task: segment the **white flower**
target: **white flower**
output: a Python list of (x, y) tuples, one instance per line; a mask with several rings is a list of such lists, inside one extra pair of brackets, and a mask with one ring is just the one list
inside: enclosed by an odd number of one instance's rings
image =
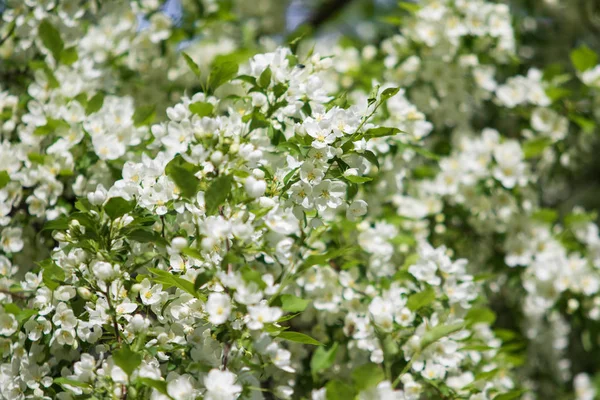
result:
[(5, 336), (9, 336), (16, 332), (18, 327), (18, 323), (16, 319), (12, 314), (8, 313), (2, 313), (0, 316), (0, 335)]
[(204, 379), (204, 384), (206, 388), (206, 392), (204, 396), (204, 400), (232, 400), (237, 399), (243, 388), (235, 383), (237, 376), (228, 370), (223, 371), (216, 369), (212, 369)]
[(366, 214), (367, 212), (367, 203), (363, 200), (355, 200), (347, 209), (346, 213), (346, 217), (351, 220), (355, 220), (357, 218)]
[(267, 301), (262, 301), (259, 305), (253, 306), (248, 307), (249, 316), (250, 320), (246, 323), (249, 329), (254, 330), (262, 329), (265, 323), (272, 323), (277, 321), (282, 315), (282, 309), (275, 307), (269, 307), (266, 302)]
[(227, 294), (221, 293), (211, 293), (209, 296), (205, 306), (206, 311), (209, 315), (209, 320), (212, 324), (219, 325), (225, 323), (228, 319), (231, 312), (231, 302), (230, 298)]
[(15, 253), (20, 251), (23, 249), (24, 243), (22, 239), (22, 228), (6, 228), (2, 230), (0, 238), (0, 244), (3, 251), (11, 253)]
[(249, 176), (245, 182), (244, 187), (246, 191), (250, 197), (255, 198), (261, 197), (265, 193), (267, 185), (266, 186), (266, 181), (261, 179), (257, 179), (253, 176)]
[[(192, 400), (196, 398), (194, 387), (192, 383), (192, 378), (189, 374), (185, 374), (180, 376), (174, 377), (172, 376), (168, 377), (169, 382), (167, 384), (167, 392), (171, 398), (175, 399), (188, 400)], [(177, 374), (172, 373), (173, 375)]]
[(146, 305), (153, 305), (159, 303), (163, 299), (162, 292), (163, 294), (162, 288), (162, 284), (152, 285), (150, 281), (147, 278), (142, 281), (140, 290), (139, 294), (143, 304)]
[(113, 265), (107, 262), (103, 261), (95, 261), (91, 266), (92, 271), (97, 278), (102, 281), (108, 281), (112, 280), (116, 278), (120, 272), (120, 265)]

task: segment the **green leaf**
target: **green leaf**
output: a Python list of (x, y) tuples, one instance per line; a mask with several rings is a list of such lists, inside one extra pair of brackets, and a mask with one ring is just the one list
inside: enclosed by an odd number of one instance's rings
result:
[(113, 220), (114, 220), (132, 211), (135, 207), (135, 202), (126, 200), (120, 197), (114, 197), (109, 199), (105, 205), (104, 204), (104, 209), (107, 215)]
[(82, 388), (85, 389), (92, 389), (92, 386), (88, 383), (86, 383), (66, 378), (62, 377), (57, 377), (59, 378), (54, 378), (53, 382), (59, 385), (64, 387), (65, 385)]
[(62, 120), (48, 118), (46, 125), (37, 127), (34, 131), (34, 135), (43, 136), (48, 135), (53, 133), (57, 130), (61, 128), (69, 129), (69, 124)]
[(54, 58), (57, 62), (60, 61), (61, 53), (64, 48), (64, 43), (62, 39), (59, 31), (50, 23), (48, 19), (44, 19), (40, 24), (38, 28), (38, 34), (41, 40), (44, 45), (52, 54)]
[(215, 60), (215, 62), (209, 76), (209, 82), (210, 86), (213, 91), (223, 84), (231, 80), (236, 75), (238, 70), (238, 66), (235, 62), (223, 60)]
[(42, 231), (49, 230), (67, 230), (69, 227), (69, 223), (70, 219), (66, 216), (62, 216), (54, 220), (47, 221), (44, 225), (42, 229)]
[(201, 287), (212, 279), (212, 274), (207, 271), (203, 272), (202, 272), (197, 275), (194, 284), (194, 291), (198, 291)]
[(597, 65), (598, 63), (598, 56), (595, 52), (585, 45), (584, 45), (572, 51), (570, 56), (572, 62), (575, 67), (579, 72), (583, 72)]
[(336, 341), (332, 347), (327, 350), (325, 347), (318, 347), (312, 356), (310, 363), (311, 373), (315, 375), (329, 368), (334, 363), (336, 355), (338, 350), (339, 345)]
[(232, 189), (233, 179), (230, 175), (222, 175), (213, 181), (205, 193), (206, 212), (208, 215), (212, 215), (216, 213), (219, 207), (223, 204), (230, 194)]
[(182, 55), (191, 71), (199, 78), (201, 77), (201, 72), (199, 67), (186, 52), (182, 52)]
[(552, 139), (544, 137), (537, 138), (531, 139), (523, 143), (522, 147), (524, 155), (526, 159), (534, 158), (540, 156), (544, 151), (544, 150), (552, 144)]
[(400, 1), (398, 4), (399, 7), (409, 12), (414, 14), (415, 13), (421, 8), (420, 5), (410, 2), (404, 1)]
[(198, 191), (199, 181), (195, 175), (199, 168), (185, 161), (179, 154), (166, 165), (165, 173), (174, 181), (183, 197), (192, 198)]
[(376, 128), (372, 128), (365, 132), (364, 136), (366, 139), (382, 137), (390, 136), (395, 135), (402, 132), (400, 129), (391, 127), (378, 127)]
[(87, 105), (86, 110), (86, 114), (89, 115), (98, 111), (101, 109), (104, 101), (105, 95), (103, 92), (98, 92), (90, 99)]
[(552, 224), (557, 221), (558, 217), (558, 212), (555, 210), (547, 208), (543, 208), (536, 211), (532, 214), (532, 219), (545, 223), (550, 224)]
[(189, 110), (200, 117), (210, 116), (213, 112), (214, 107), (211, 103), (205, 102), (196, 102), (189, 105)]
[(113, 352), (113, 359), (116, 365), (120, 367), (129, 377), (135, 370), (141, 363), (142, 359), (141, 355), (133, 351), (129, 347), (125, 346), (120, 349)]
[(465, 317), (466, 322), (468, 326), (479, 323), (493, 324), (496, 319), (496, 314), (490, 309), (486, 307), (472, 307), (467, 313)]
[(356, 393), (353, 387), (339, 380), (332, 380), (327, 383), (326, 388), (326, 400), (347, 400), (355, 398)]
[(7, 171), (0, 171), (0, 189), (4, 188), (10, 181), (10, 177)]
[(170, 272), (162, 270), (155, 268), (148, 268), (148, 271), (152, 273), (159, 278), (154, 280), (163, 284), (170, 287), (174, 286), (194, 296), (194, 297), (198, 297), (198, 293), (196, 291), (194, 287), (194, 283), (182, 278), (172, 274)]
[(303, 299), (299, 297), (292, 295), (288, 294), (284, 294), (280, 296), (281, 302), (281, 307), (283, 311), (295, 313), (304, 311), (309, 304), (310, 304), (310, 300)]
[(305, 334), (298, 332), (284, 331), (277, 336), (278, 338), (294, 342), (299, 343), (311, 345), (322, 346), (322, 343), (311, 337)]
[(522, 389), (517, 389), (504, 393), (498, 395), (493, 398), (495, 400), (512, 400), (521, 398), (527, 391), (528, 390)]
[(344, 178), (350, 182), (359, 184), (362, 183), (368, 182), (373, 180), (373, 178), (369, 177), (353, 175), (345, 175)]
[(167, 389), (167, 385), (166, 381), (162, 380), (156, 380), (148, 378), (138, 378), (137, 381), (138, 382), (146, 386), (153, 387), (151, 388), (155, 389), (162, 394), (167, 395), (168, 395)]
[(57, 265), (54, 261), (48, 259), (38, 263), (42, 268), (42, 279), (45, 285), (50, 289), (54, 291), (61, 285), (61, 283), (65, 278), (65, 274), (63, 269)]
[(371, 151), (368, 150), (358, 154), (362, 156), (368, 161), (372, 164), (380, 168), (379, 162), (377, 156)]
[(596, 124), (594, 120), (590, 119), (574, 114), (569, 114), (569, 119), (577, 124), (584, 132), (585, 133), (592, 133), (596, 128)]
[(444, 337), (445, 337), (463, 329), (465, 325), (463, 322), (455, 322), (445, 325), (439, 325), (435, 327), (430, 330), (426, 331), (421, 340), (420, 347), (422, 349), (424, 349), (433, 343)]
[(354, 382), (354, 385), (358, 391), (362, 391), (370, 388), (375, 386), (381, 382), (385, 379), (385, 375), (381, 367), (376, 364), (372, 363), (368, 363), (355, 368), (352, 372), (352, 378)]
[(140, 243), (149, 243), (160, 244), (164, 246), (168, 245), (165, 239), (158, 233), (154, 231), (147, 229), (143, 229), (139, 228), (141, 229), (136, 229), (130, 232), (126, 235), (127, 239), (136, 241)]
[(331, 250), (324, 254), (316, 255), (311, 255), (306, 258), (299, 269), (298, 268), (298, 273), (307, 269), (314, 265), (322, 265), (327, 264), (329, 260), (336, 258), (350, 250), (350, 248), (341, 248), (337, 249)]
[(248, 75), (240, 75), (235, 78), (237, 80), (241, 80), (245, 82), (249, 83), (254, 86), (257, 84), (256, 79), (255, 77)]
[(258, 80), (258, 85), (263, 88), (267, 88), (270, 84), (271, 82), (272, 72), (270, 68), (271, 67), (267, 67), (261, 74)]
[(399, 92), (400, 88), (398, 87), (391, 87), (393, 88), (388, 88), (383, 91), (381, 95), (381, 101), (384, 101), (394, 96)]
[(204, 258), (199, 251), (193, 248), (189, 247), (181, 250), (181, 253), (189, 257), (191, 257), (199, 260), (203, 260)]
[(151, 124), (154, 118), (155, 114), (155, 105), (146, 105), (144, 106), (137, 107), (133, 117), (134, 127), (138, 127)]
[(61, 54), (60, 62), (63, 64), (67, 65), (71, 65), (72, 64), (78, 60), (78, 55), (76, 47), (70, 47), (65, 49), (64, 49)]
[(412, 311), (416, 311), (431, 304), (436, 298), (434, 289), (428, 286), (426, 289), (420, 292), (413, 294), (408, 298), (407, 303), (407, 307)]

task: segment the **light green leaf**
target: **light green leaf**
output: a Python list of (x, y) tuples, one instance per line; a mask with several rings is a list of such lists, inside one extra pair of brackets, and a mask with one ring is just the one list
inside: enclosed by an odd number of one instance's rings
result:
[(288, 294), (284, 294), (280, 296), (282, 305), (281, 306), (283, 311), (295, 313), (296, 312), (303, 312), (310, 303), (310, 301), (293, 295)]
[(368, 363), (354, 369), (351, 374), (355, 386), (358, 391), (362, 391), (370, 388), (375, 386), (381, 382), (385, 379), (385, 375), (382, 369), (379, 365), (372, 363)]
[(381, 100), (384, 101), (394, 96), (399, 92), (400, 88), (398, 87), (392, 87), (384, 90), (381, 95)]
[(407, 303), (407, 307), (412, 311), (416, 311), (431, 304), (435, 299), (435, 290), (431, 287), (428, 286), (426, 289), (420, 292), (413, 294), (408, 298)]
[(118, 350), (114, 351), (112, 355), (115, 363), (118, 366), (130, 377), (137, 367), (141, 364), (142, 357), (139, 353), (133, 352), (130, 348), (125, 346)]
[(325, 347), (321, 347), (317, 348), (313, 354), (310, 362), (310, 366), (312, 374), (315, 375), (329, 368), (334, 363), (336, 355), (338, 350), (339, 345), (336, 341), (332, 347), (327, 350)]
[(477, 323), (485, 323), (490, 325), (494, 323), (496, 319), (496, 314), (490, 309), (486, 307), (472, 307), (467, 313), (465, 317), (467, 323), (467, 327)]
[(523, 143), (522, 147), (524, 155), (526, 159), (534, 158), (540, 156), (544, 151), (544, 150), (552, 144), (552, 139), (544, 137), (537, 138), (531, 139)]
[(373, 178), (369, 177), (353, 175), (345, 175), (344, 178), (350, 182), (359, 184), (362, 183), (368, 182), (373, 180)]
[(200, 78), (201, 74), (200, 68), (199, 67), (186, 52), (182, 52), (182, 55), (191, 71), (199, 78)]
[(465, 324), (462, 322), (455, 322), (445, 325), (439, 325), (435, 327), (430, 330), (426, 331), (421, 340), (420, 347), (422, 349), (424, 349), (433, 343), (444, 337), (448, 336), (464, 328)]
[(62, 377), (58, 377), (60, 378), (54, 378), (53, 382), (61, 386), (65, 387), (66, 385), (80, 388), (85, 389), (92, 389), (92, 386), (88, 383), (86, 383)]
[(311, 345), (322, 346), (322, 343), (311, 337), (305, 334), (298, 332), (285, 331), (280, 333), (277, 337), (282, 339), (298, 343), (307, 344)]
[(579, 72), (583, 72), (591, 68), (592, 68), (598, 64), (598, 56), (595, 52), (585, 45), (584, 45), (572, 51), (570, 56), (572, 62), (575, 67)]
[(211, 103), (205, 102), (196, 102), (189, 105), (189, 110), (193, 113), (201, 117), (203, 117), (211, 115), (213, 111), (214, 107)]

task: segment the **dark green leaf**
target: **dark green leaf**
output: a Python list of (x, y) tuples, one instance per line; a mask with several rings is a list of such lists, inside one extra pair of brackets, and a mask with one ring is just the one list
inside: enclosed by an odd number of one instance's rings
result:
[(395, 135), (402, 132), (401, 130), (397, 128), (385, 127), (380, 127), (376, 128), (373, 128), (365, 132), (364, 137), (367, 139), (373, 138), (390, 136)]
[(199, 181), (194, 174), (198, 171), (198, 168), (184, 160), (180, 155), (178, 155), (168, 163), (165, 169), (165, 173), (173, 180), (179, 189), (183, 197), (192, 198), (198, 191)]
[(7, 171), (0, 171), (0, 189), (4, 188), (10, 181), (10, 177)]
[(40, 24), (38, 28), (38, 33), (41, 40), (44, 45), (52, 54), (54, 58), (57, 62), (60, 61), (61, 53), (64, 48), (64, 43), (62, 39), (59, 31), (50, 23), (48, 19), (44, 19)]
[(126, 200), (120, 197), (113, 197), (107, 201), (107, 202), (104, 206), (104, 210), (109, 217), (114, 220), (132, 211), (135, 207), (135, 202)]
[(326, 388), (326, 400), (345, 400), (354, 399), (356, 394), (354, 388), (347, 384), (339, 380), (332, 380), (327, 383)]
[(222, 175), (213, 181), (205, 193), (206, 213), (211, 216), (217, 212), (219, 207), (223, 204), (230, 194), (232, 189), (233, 179), (230, 175)]
[(138, 127), (151, 124), (154, 118), (155, 112), (155, 105), (146, 105), (144, 106), (137, 107), (133, 117), (134, 126)]
[(258, 80), (259, 87), (266, 88), (270, 85), (272, 73), (270, 67), (267, 67), (261, 74)]
[(65, 49), (64, 49), (61, 54), (60, 62), (63, 64), (67, 65), (71, 65), (72, 64), (78, 60), (78, 55), (76, 47), (70, 47)]
[(479, 323), (493, 324), (496, 319), (496, 314), (490, 309), (486, 307), (472, 307), (467, 313), (465, 317), (466, 322), (468, 326)]
[(398, 87), (391, 87), (393, 88), (388, 88), (383, 91), (381, 95), (381, 100), (384, 101), (394, 96), (399, 92), (400, 88)]

